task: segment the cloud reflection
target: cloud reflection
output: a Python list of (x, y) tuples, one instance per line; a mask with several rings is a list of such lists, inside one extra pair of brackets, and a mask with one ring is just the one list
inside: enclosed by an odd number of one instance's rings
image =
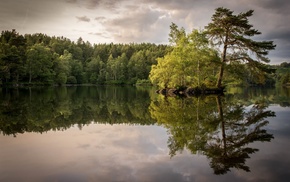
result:
[[(275, 134), (275, 140), (269, 144), (260, 143), (256, 147), (260, 148), (260, 152), (247, 162), (252, 170), (251, 174), (238, 170), (232, 170), (232, 172), (225, 175), (219, 176), (214, 175), (209, 165), (209, 160), (203, 155), (192, 155), (189, 151), (185, 150), (170, 160), (169, 151), (167, 147), (168, 134), (165, 129), (159, 126), (145, 126), (118, 124), (111, 125), (105, 124), (91, 124), (79, 130), (77, 125), (64, 131), (49, 131), (43, 134), (31, 133), (24, 133), (15, 138), (11, 136), (0, 136), (1, 147), (0, 158), (0, 181), (106, 181), (186, 181), (270, 181), (289, 179), (290, 175), (287, 167), (290, 162), (288, 152), (287, 142), (290, 140), (284, 135)], [(278, 114), (276, 118), (270, 121), (269, 127), (282, 124), (287, 125), (285, 121), (285, 117), (281, 118), (279, 111), (274, 111)], [(284, 129), (290, 131), (289, 125)], [(281, 146), (285, 146), (284, 150), (278, 147)]]

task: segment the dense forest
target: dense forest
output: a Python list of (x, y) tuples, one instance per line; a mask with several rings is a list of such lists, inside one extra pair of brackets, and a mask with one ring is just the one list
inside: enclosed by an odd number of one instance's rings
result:
[(20, 84), (18, 83), (27, 84), (87, 84), (85, 83), (98, 84), (111, 83), (120, 84), (124, 83), (129, 84), (134, 84), (138, 80), (147, 80), (151, 69), (151, 65), (156, 64), (156, 59), (165, 55), (171, 48), (166, 45), (158, 45), (149, 43), (135, 44), (97, 44), (93, 45), (88, 42), (84, 42), (81, 37), (75, 42), (63, 37), (51, 37), (42, 33), (21, 35), (15, 30), (10, 31), (2, 31), (0, 39), (0, 83), (5, 84)]
[(0, 38), (0, 85), (10, 84), (15, 85), (38, 85), (91, 84), (131, 84), (152, 83), (161, 87), (186, 87), (190, 86), (199, 87), (221, 87), (225, 85), (261, 85), (274, 86), (275, 84), (290, 85), (290, 63), (284, 62), (279, 65), (269, 65), (270, 60), (266, 57), (269, 51), (276, 48), (272, 41), (254, 41), (251, 36), (262, 34), (248, 22), (248, 18), (253, 15), (253, 10), (235, 15), (227, 8), (217, 8), (212, 20), (204, 30), (193, 30), (187, 33), (183, 27), (179, 28), (176, 24), (172, 23), (170, 27), (169, 41), (168, 45), (148, 43), (114, 44), (93, 44), (83, 41), (81, 37), (75, 42), (63, 37), (49, 36), (41, 33), (20, 35), (16, 30), (8, 31), (2, 31)]

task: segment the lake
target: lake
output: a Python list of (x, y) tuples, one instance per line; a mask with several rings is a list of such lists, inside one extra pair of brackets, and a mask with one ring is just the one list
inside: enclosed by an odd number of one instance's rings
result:
[(184, 98), (166, 97), (156, 94), (154, 88), (146, 87), (118, 87), (112, 86), (104, 87), (82, 87), (14, 88), (0, 88), (0, 181), (10, 182), (15, 181), (59, 181), (63, 182), (96, 181), (114, 181), (118, 182), (133, 181), (164, 181), (168, 182), (193, 181), (289, 181), (290, 177), (289, 165), (290, 161), (290, 89), (284, 88), (229, 88), (223, 96), (190, 97)]

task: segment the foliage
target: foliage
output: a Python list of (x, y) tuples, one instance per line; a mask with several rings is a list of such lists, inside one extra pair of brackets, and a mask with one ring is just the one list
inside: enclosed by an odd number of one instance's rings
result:
[(27, 83), (32, 84), (36, 83), (49, 84), (79, 84), (90, 83), (94, 84), (115, 83), (126, 83), (133, 84), (139, 79), (147, 79), (151, 69), (151, 65), (156, 63), (156, 59), (165, 55), (170, 48), (166, 45), (159, 45), (147, 43), (137, 44), (98, 44), (92, 45), (88, 42), (84, 42), (80, 37), (77, 42), (73, 42), (66, 38), (62, 37), (52, 37), (39, 33), (33, 34), (19, 35), (15, 30), (10, 31), (2, 31), (0, 38), (0, 84), (17, 83)]
[(248, 71), (256, 77), (258, 82), (265, 83), (265, 77), (264, 73), (271, 70), (265, 70), (265, 66), (262, 62), (268, 63), (270, 60), (266, 57), (269, 50), (273, 50), (275, 46), (272, 41), (255, 41), (249, 38), (262, 33), (257, 30), (252, 28), (253, 26), (249, 23), (248, 18), (253, 15), (253, 9), (246, 12), (235, 15), (229, 9), (220, 7), (221, 8), (217, 8), (215, 13), (212, 17), (212, 22), (206, 26), (206, 32), (211, 40), (213, 41), (213, 44), (222, 49), (221, 57), (220, 62), (220, 69), (218, 78), (216, 86), (221, 88), (224, 75), (224, 71), (227, 65), (236, 62), (245, 63)]
[(140, 80), (139, 78), (136, 83), (136, 85), (152, 85), (150, 80), (142, 79)]
[[(152, 83), (156, 84), (161, 87), (168, 87), (191, 86), (196, 86), (207, 85), (214, 80), (215, 74), (215, 60), (217, 59), (217, 55), (216, 51), (208, 47), (209, 43), (204, 33), (197, 30), (194, 30), (186, 36), (183, 29), (179, 29), (174, 23), (171, 27), (172, 40), (175, 40), (176, 45), (173, 48), (172, 52), (169, 53), (162, 58), (157, 58), (157, 65), (153, 65), (150, 73), (149, 77)], [(172, 34), (177, 34), (175, 36)]]
[(26, 69), (29, 76), (29, 83), (31, 83), (32, 79), (36, 79), (39, 81), (45, 82), (46, 83), (52, 80), (53, 70), (51, 69), (53, 65), (52, 59), (52, 55), (49, 49), (43, 45), (41, 44), (36, 44), (27, 49), (27, 60)]
[(290, 63), (284, 62), (279, 65), (275, 65), (273, 66), (276, 70), (275, 77), (274, 77), (276, 81), (276, 83), (284, 86), (290, 85)]
[(281, 83), (284, 85), (290, 85), (290, 73), (288, 73), (284, 75), (281, 79)]
[(11, 31), (2, 31), (0, 38), (0, 81), (5, 82), (3, 83), (10, 82), (16, 83), (21, 79), (24, 74), (25, 70), (25, 65), (26, 57), (25, 53), (26, 49), (26, 42), (23, 36), (18, 34), (14, 29)]

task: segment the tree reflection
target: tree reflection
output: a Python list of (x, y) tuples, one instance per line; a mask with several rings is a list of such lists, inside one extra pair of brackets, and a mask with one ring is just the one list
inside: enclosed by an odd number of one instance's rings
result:
[(206, 155), (210, 161), (210, 165), (213, 169), (215, 174), (225, 174), (232, 168), (243, 169), (241, 170), (250, 171), (249, 167), (245, 164), (247, 158), (250, 158), (250, 155), (258, 151), (258, 149), (250, 147), (249, 144), (258, 141), (271, 141), (273, 135), (267, 133), (267, 131), (262, 128), (268, 124), (266, 118), (275, 116), (275, 113), (266, 109), (266, 105), (260, 104), (253, 105), (249, 108), (242, 105), (237, 104), (233, 101), (229, 102), (220, 96), (213, 96), (204, 98), (188, 98), (184, 99), (166, 98), (159, 97), (157, 100), (151, 102), (150, 109), (152, 117), (156, 119), (158, 123), (168, 128), (171, 135), (168, 141), (168, 145), (171, 157), (175, 156), (177, 151), (182, 151), (186, 148), (194, 154), (199, 153)]
[(91, 124), (93, 122), (98, 123), (115, 124), (119, 123), (130, 124), (148, 125), (156, 123), (151, 118), (148, 109), (150, 102), (148, 90), (138, 90), (133, 87), (112, 87), (79, 87), (35, 88), (0, 88), (0, 132), (4, 135), (11, 135), (15, 136), (20, 133), (29, 132), (35, 132), (42, 133), (51, 130), (65, 130), (75, 125), (81, 129), (85, 125)]

